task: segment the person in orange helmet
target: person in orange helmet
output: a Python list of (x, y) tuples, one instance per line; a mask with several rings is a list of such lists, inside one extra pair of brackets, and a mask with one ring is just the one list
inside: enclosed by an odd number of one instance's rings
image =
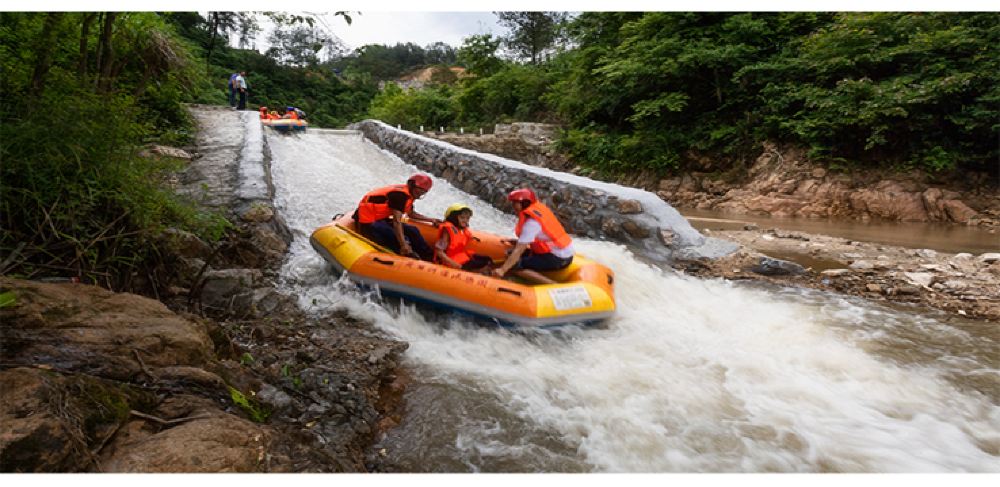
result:
[(434, 253), (415, 226), (402, 223), (401, 219), (404, 213), (412, 220), (429, 222), (437, 226), (441, 224), (441, 220), (424, 216), (414, 210), (413, 203), (429, 191), (432, 185), (432, 179), (424, 174), (415, 174), (409, 178), (405, 185), (393, 185), (373, 190), (363, 196), (353, 216), (360, 233), (371, 240), (399, 254), (429, 261), (434, 260)]
[(557, 282), (543, 275), (538, 271), (551, 271), (565, 268), (571, 264), (575, 253), (572, 243), (572, 239), (552, 211), (538, 200), (534, 192), (528, 188), (520, 188), (510, 192), (508, 199), (519, 218), (515, 231), (518, 238), (514, 240), (515, 246), (503, 264), (492, 272), (498, 277), (503, 277), (510, 271), (514, 271), (515, 275), (534, 283), (543, 284), (553, 284)]

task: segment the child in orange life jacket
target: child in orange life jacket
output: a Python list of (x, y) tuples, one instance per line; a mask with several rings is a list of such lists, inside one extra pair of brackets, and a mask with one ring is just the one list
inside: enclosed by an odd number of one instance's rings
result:
[(435, 262), (450, 267), (477, 272), (486, 271), (493, 261), (487, 256), (472, 253), (470, 249), (472, 238), (469, 228), (469, 221), (472, 215), (472, 210), (466, 205), (459, 203), (455, 203), (448, 208), (445, 213), (445, 220), (439, 227), (438, 238), (435, 248)]

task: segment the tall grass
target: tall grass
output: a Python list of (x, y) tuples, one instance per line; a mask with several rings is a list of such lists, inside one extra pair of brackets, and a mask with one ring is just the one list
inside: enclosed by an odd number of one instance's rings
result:
[(179, 168), (175, 161), (139, 157), (140, 144), (150, 133), (149, 128), (136, 121), (141, 118), (133, 99), (126, 95), (96, 95), (86, 90), (51, 90), (25, 108), (4, 99), (0, 129), (0, 251), (5, 268), (1, 272), (28, 278), (57, 275), (78, 277), (116, 289), (131, 289), (133, 274), (143, 274), (141, 267), (158, 258), (157, 235), (167, 226), (181, 227), (211, 240), (219, 238), (228, 223), (221, 216), (206, 214), (174, 195), (164, 183), (166, 175)]

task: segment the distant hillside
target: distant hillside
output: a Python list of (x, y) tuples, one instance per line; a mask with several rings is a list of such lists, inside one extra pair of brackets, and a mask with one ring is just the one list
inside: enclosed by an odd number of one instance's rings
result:
[[(405, 89), (419, 89), (431, 83), (438, 83), (449, 84), (453, 83), (459, 79), (471, 76), (464, 67), (457, 66), (445, 67), (439, 65), (418, 69), (405, 74), (394, 81), (396, 84)], [(380, 88), (384, 88), (384, 82), (380, 82)]]

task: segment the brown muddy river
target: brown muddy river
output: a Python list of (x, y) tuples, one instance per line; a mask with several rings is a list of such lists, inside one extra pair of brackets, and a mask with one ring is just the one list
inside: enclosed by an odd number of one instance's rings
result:
[(755, 223), (762, 229), (775, 228), (827, 235), (853, 240), (871, 242), (918, 249), (925, 248), (943, 252), (956, 253), (966, 252), (975, 254), (1000, 251), (1000, 235), (996, 229), (992, 231), (977, 227), (943, 223), (902, 222), (838, 220), (794, 218), (776, 218), (765, 216), (734, 214), (710, 210), (682, 209), (681, 213), (699, 230), (738, 230), (748, 223)]

